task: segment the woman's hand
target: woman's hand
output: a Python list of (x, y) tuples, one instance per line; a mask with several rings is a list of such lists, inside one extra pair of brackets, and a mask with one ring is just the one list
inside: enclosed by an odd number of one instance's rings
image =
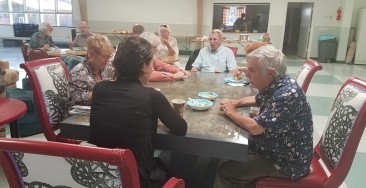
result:
[(186, 75), (185, 74), (184, 72), (180, 71), (178, 72), (173, 75), (175, 81), (176, 79), (176, 81), (179, 80), (184, 80)]
[(167, 39), (163, 38), (161, 38), (161, 41), (164, 45), (169, 46), (170, 46), (169, 41)]

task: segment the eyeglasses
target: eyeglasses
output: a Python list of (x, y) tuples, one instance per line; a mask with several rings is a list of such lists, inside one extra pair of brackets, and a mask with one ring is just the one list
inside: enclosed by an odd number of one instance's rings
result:
[(95, 51), (96, 55), (97, 54), (105, 60), (108, 59), (112, 58), (112, 55), (103, 55), (99, 52)]
[(167, 28), (168, 26), (164, 24), (159, 27), (162, 27)]

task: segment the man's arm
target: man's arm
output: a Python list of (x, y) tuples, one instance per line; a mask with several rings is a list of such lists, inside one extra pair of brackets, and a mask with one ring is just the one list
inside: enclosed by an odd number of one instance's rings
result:
[(257, 135), (262, 134), (265, 130), (262, 126), (258, 124), (255, 120), (249, 117), (245, 116), (244, 116), (236, 111), (236, 107), (234, 103), (229, 102), (221, 106), (221, 110), (240, 127), (245, 129), (246, 130), (252, 135)]

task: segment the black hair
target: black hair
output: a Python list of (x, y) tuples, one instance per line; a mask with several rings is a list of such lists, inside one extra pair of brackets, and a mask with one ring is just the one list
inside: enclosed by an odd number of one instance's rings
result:
[(154, 56), (152, 45), (146, 40), (140, 37), (124, 37), (118, 45), (117, 51), (113, 61), (113, 65), (115, 68), (116, 80), (133, 81), (137, 81), (143, 73), (143, 69), (142, 71), (143, 64), (149, 65), (150, 62)]

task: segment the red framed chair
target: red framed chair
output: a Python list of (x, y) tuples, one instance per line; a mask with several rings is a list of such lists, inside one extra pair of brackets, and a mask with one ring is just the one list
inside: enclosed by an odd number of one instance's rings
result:
[(49, 58), (49, 57), (46, 51), (39, 49), (33, 49), (29, 51), (28, 54), (28, 61), (31, 61), (41, 59)]
[(21, 49), (24, 60), (26, 63), (28, 60), (28, 52), (29, 44), (25, 42), (23, 42), (21, 46)]
[(226, 46), (229, 48), (233, 51), (234, 57), (237, 58), (237, 55), (238, 47)]
[[(140, 188), (137, 164), (132, 151), (128, 149), (110, 149), (55, 142), (48, 142), (19, 139), (0, 139), (0, 163), (3, 169), (9, 184), (10, 188), (35, 187), (113, 187)], [(163, 188), (185, 188), (184, 180), (173, 177), (167, 181)]]
[(49, 58), (36, 60), (21, 64), (20, 67), (24, 69), (29, 77), (29, 80), (33, 93), (38, 112), (39, 120), (41, 124), (42, 130), (47, 140), (52, 141), (72, 143), (80, 143), (80, 141), (64, 138), (54, 132), (59, 129), (59, 123), (69, 115), (69, 110), (68, 101), (69, 97), (68, 88), (68, 80), (69, 74), (63, 61), (58, 57), (56, 58)]
[[(366, 125), (366, 81), (356, 78), (351, 78), (344, 83), (337, 96), (332, 107), (330, 115), (327, 122), (327, 126), (320, 140), (314, 149), (314, 155), (311, 164), (311, 170), (309, 174), (298, 180), (293, 180), (281, 178), (274, 178), (264, 177), (256, 180), (256, 188), (288, 187), (314, 188), (316, 187), (329, 188), (339, 187), (345, 179), (350, 169), (360, 141)], [(324, 163), (322, 166), (320, 161)], [(329, 175), (327, 175), (327, 171), (329, 171)]]
[(322, 70), (323, 67), (318, 62), (311, 59), (307, 59), (305, 63), (301, 67), (299, 71), (297, 72), (296, 76), (296, 80), (298, 83), (300, 85), (306, 94), (309, 85), (314, 75), (318, 70)]

